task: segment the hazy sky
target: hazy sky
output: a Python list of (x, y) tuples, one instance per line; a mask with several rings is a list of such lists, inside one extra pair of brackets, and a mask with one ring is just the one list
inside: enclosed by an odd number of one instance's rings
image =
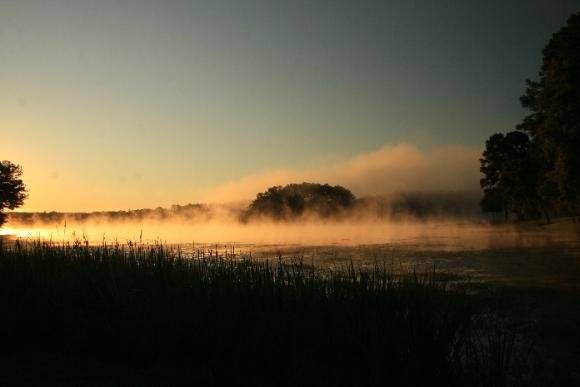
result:
[(539, 67), (542, 47), (572, 12), (580, 10), (580, 1), (351, 1), (171, 1), (0, 0), (0, 157), (23, 165), (31, 196), (25, 208), (39, 210), (122, 209), (192, 202), (208, 198), (207, 193), (236, 181), (280, 171), (303, 171), (292, 176), (309, 176), (305, 171), (352, 162), (405, 142), (404, 149), (425, 153), (426, 160), (451, 145), (477, 151), (491, 133), (510, 129), (524, 115), (517, 102), (526, 78), (535, 76)]

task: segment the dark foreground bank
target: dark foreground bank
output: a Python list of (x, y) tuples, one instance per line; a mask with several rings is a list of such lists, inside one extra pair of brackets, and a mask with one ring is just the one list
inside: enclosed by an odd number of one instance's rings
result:
[(197, 256), (193, 258), (160, 246), (108, 246), (92, 247), (81, 244), (59, 246), (46, 243), (0, 243), (0, 292), (3, 371), (0, 382), (4, 385), (185, 385), (344, 386), (503, 386), (529, 382), (530, 374), (524, 354), (527, 343), (520, 337), (521, 327), (504, 317), (493, 298), (485, 292), (472, 292), (466, 283), (446, 280), (435, 274), (395, 276), (383, 269), (361, 270), (351, 267), (335, 270), (319, 270), (297, 263), (255, 262), (237, 257)]

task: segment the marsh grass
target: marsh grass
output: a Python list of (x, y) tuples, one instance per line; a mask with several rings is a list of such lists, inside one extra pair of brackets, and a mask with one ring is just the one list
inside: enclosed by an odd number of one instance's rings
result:
[(145, 245), (137, 243), (90, 246), (86, 243), (17, 242), (0, 244), (0, 300), (2, 307), (1, 331), (5, 333), (2, 348), (4, 357), (51, 353), (66, 358), (81, 358), (135, 370), (171, 369), (171, 381), (165, 379), (162, 384), (214, 385), (321, 386), (451, 386), (505, 386), (520, 378), (526, 371), (518, 368), (518, 330), (495, 315), (488, 298), (470, 293), (466, 282), (441, 280), (437, 273), (394, 275), (384, 268), (359, 269), (350, 264), (337, 269), (322, 269), (306, 265), (300, 261), (257, 261), (231, 253), (227, 256), (214, 251), (188, 253), (159, 244)]

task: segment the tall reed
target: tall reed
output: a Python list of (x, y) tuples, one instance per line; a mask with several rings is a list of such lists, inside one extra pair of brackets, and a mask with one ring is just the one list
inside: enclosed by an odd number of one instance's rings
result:
[(394, 275), (384, 268), (361, 269), (351, 265), (332, 270), (309, 266), (300, 261), (256, 261), (233, 254), (227, 256), (213, 252), (187, 254), (160, 244), (146, 245), (137, 243), (90, 246), (86, 243), (59, 244), (38, 241), (0, 244), (0, 303), (3, 313), (0, 330), (7, 333), (3, 341), (3, 354), (30, 353), (57, 353), (61, 356), (88, 358), (133, 369), (152, 369), (170, 367), (175, 370), (173, 384), (229, 385), (332, 386), (507, 385), (512, 379), (512, 360), (505, 357), (497, 359), (497, 354), (511, 354), (515, 344), (510, 332), (493, 331), (489, 311), (483, 298), (469, 294), (461, 284), (438, 280), (434, 273)]

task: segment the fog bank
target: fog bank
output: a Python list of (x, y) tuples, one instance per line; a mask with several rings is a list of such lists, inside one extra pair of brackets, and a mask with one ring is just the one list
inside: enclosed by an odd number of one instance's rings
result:
[(276, 185), (283, 185), (293, 182), (323, 182), (345, 186), (358, 196), (381, 195), (391, 195), (399, 192), (418, 191), (426, 192), (435, 191), (474, 191), (479, 189), (479, 159), (482, 149), (463, 146), (446, 146), (423, 151), (416, 146), (408, 143), (403, 143), (393, 146), (387, 145), (376, 151), (359, 155), (329, 166), (298, 170), (276, 170), (250, 175), (198, 193), (203, 202), (226, 202), (252, 199), (257, 193)]

